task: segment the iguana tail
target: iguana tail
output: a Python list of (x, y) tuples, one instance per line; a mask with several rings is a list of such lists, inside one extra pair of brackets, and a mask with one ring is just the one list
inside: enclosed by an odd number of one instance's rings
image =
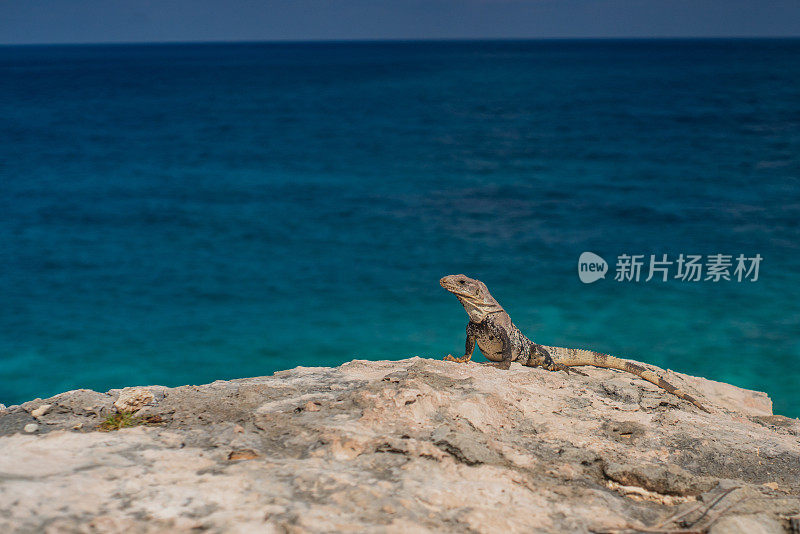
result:
[(655, 373), (633, 362), (593, 351), (544, 346), (556, 363), (566, 366), (591, 366), (621, 370), (630, 373), (656, 385), (670, 393), (690, 402), (701, 410), (711, 413), (700, 402), (680, 389), (671, 384)]

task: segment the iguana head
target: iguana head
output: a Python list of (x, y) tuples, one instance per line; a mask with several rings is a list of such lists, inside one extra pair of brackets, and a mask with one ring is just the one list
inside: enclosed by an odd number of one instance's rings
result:
[(492, 313), (504, 311), (497, 301), (492, 297), (484, 283), (476, 279), (470, 278), (462, 274), (450, 275), (440, 278), (440, 285), (445, 289), (455, 295), (459, 300), (472, 321), (476, 322), (480, 322), (490, 313)]

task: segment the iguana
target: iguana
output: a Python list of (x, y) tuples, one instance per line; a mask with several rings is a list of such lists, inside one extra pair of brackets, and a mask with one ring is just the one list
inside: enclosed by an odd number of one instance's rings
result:
[(593, 351), (545, 346), (534, 343), (515, 326), (506, 311), (491, 295), (483, 282), (460, 274), (442, 277), (440, 281), (442, 287), (456, 296), (469, 316), (466, 332), (466, 347), (464, 357), (456, 358), (448, 354), (445, 360), (463, 363), (471, 359), (476, 341), (482, 353), (489, 361), (498, 362), (498, 367), (508, 369), (513, 360), (526, 366), (541, 367), (551, 371), (563, 370), (569, 372), (568, 368), (575, 366), (591, 366), (621, 370), (630, 373), (648, 381), (707, 412), (706, 408), (694, 398), (666, 381), (655, 373), (636, 363)]

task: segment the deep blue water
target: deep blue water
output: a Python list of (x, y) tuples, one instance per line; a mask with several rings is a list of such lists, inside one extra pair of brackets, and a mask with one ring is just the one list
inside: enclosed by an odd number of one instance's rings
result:
[[(483, 279), (522, 329), (537, 342), (594, 349), (770, 393), (777, 413), (800, 414), (800, 40), (733, 41), (658, 41), (363, 43), (26, 47), (0, 47), (0, 403), (11, 404), (80, 387), (103, 390), (134, 384), (175, 385), (265, 374), (299, 365), (335, 365), (353, 358), (439, 357), (462, 351), (466, 316), (456, 300), (437, 285), (441, 275), (460, 272)], [(588, 249), (614, 263), (619, 254), (762, 254), (758, 282), (615, 282), (612, 275), (589, 286), (577, 280), (577, 257)]]

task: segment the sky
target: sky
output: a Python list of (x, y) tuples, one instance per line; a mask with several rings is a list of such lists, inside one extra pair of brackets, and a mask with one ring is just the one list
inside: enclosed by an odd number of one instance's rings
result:
[(519, 38), (621, 38), (644, 37), (800, 37), (800, 0), (0, 0), (0, 44), (40, 44), (63, 43), (318, 40)]

